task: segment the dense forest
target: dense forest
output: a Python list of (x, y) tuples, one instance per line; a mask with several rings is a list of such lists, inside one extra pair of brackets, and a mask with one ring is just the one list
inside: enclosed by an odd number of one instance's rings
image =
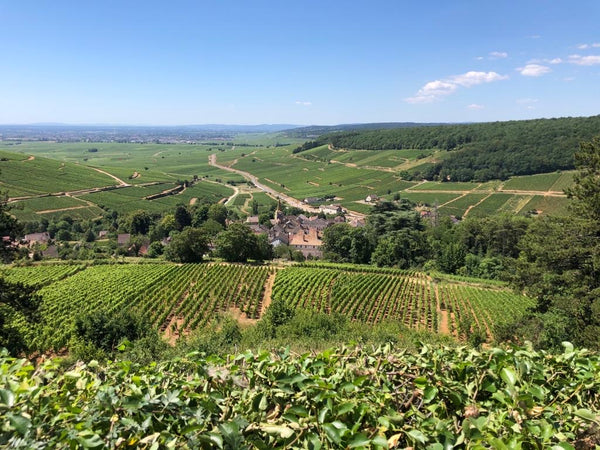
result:
[[(600, 131), (600, 115), (584, 118), (565, 118), (435, 126), (411, 127), (362, 131), (358, 130), (325, 134), (315, 140), (315, 144), (323, 145), (329, 144), (336, 148), (372, 150), (407, 149), (437, 149), (450, 152), (435, 163), (423, 165), (405, 174), (406, 178), (451, 181), (486, 181), (492, 179), (505, 179), (511, 176), (550, 172), (575, 168), (573, 155), (581, 141), (589, 140)], [(311, 145), (305, 145), (303, 149), (309, 149)]]

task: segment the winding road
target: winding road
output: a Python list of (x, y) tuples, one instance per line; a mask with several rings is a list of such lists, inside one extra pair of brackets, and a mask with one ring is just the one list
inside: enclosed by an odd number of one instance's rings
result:
[[(318, 208), (307, 205), (297, 199), (276, 190), (259, 182), (258, 178), (250, 173), (219, 164), (216, 159), (217, 154), (211, 154), (209, 157), (209, 164), (220, 169), (240, 175), (255, 185), (259, 189), (276, 198), (280, 199), (293, 207), (298, 208), (310, 213), (317, 214), (320, 212)], [(352, 211), (348, 211), (347, 216), (355, 218), (364, 218), (366, 215)]]

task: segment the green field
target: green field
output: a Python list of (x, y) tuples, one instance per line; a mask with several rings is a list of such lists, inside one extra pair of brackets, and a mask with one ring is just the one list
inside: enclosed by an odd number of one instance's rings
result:
[(423, 190), (456, 191), (468, 191), (472, 190), (477, 189), (479, 185), (478, 183), (464, 182), (425, 182), (412, 187), (411, 190)]
[(546, 191), (551, 190), (551, 188), (561, 177), (561, 173), (548, 173), (546, 174), (540, 174), (525, 176), (514, 177), (504, 183), (504, 189), (509, 190), (541, 191)]
[(570, 202), (566, 197), (557, 198), (541, 196), (536, 196), (526, 204), (522, 210), (524, 212), (535, 211), (539, 214), (562, 216), (567, 215)]
[(479, 202), (486, 198), (490, 194), (478, 193), (472, 193), (457, 197), (456, 199), (448, 203), (439, 209), (440, 213), (447, 215), (453, 215), (461, 218), (470, 207), (475, 205)]
[[(20, 159), (16, 159), (14, 155), (7, 161), (0, 161), (0, 189), (7, 191), (10, 198), (26, 195), (35, 195), (113, 185), (117, 184), (115, 180), (106, 175), (84, 166), (40, 157)], [(0, 158), (5, 158), (9, 156), (6, 152), (0, 152)]]
[[(424, 205), (443, 205), (440, 214), (460, 216), (489, 193), (494, 194), (468, 213), (476, 215), (492, 214), (497, 211), (518, 212), (534, 209), (550, 214), (564, 210), (564, 198), (545, 199), (541, 208), (535, 207), (539, 201), (519, 193), (495, 193), (500, 186), (500, 181), (483, 183), (433, 182), (418, 183), (402, 180), (398, 172), (414, 165), (430, 164), (429, 159), (444, 157), (444, 153), (425, 150), (333, 150), (323, 146), (293, 155), (294, 144), (275, 148), (255, 140), (243, 146), (214, 142), (199, 144), (56, 143), (50, 142), (29, 142), (18, 145), (10, 145), (0, 142), (0, 156), (9, 160), (0, 162), (0, 190), (8, 190), (11, 197), (66, 191), (117, 184), (116, 180), (84, 166), (90, 165), (103, 170), (138, 188), (128, 188), (76, 196), (92, 205), (55, 199), (40, 203), (28, 200), (13, 213), (22, 220), (36, 220), (42, 210), (47, 218), (68, 213), (74, 217), (85, 218), (98, 217), (101, 213), (99, 206), (125, 212), (142, 209), (155, 213), (164, 213), (179, 204), (215, 202), (233, 194), (226, 182), (246, 183), (242, 176), (208, 165), (209, 155), (216, 154), (218, 162), (256, 175), (260, 181), (278, 191), (299, 199), (332, 195), (346, 208), (357, 212), (368, 213), (373, 206), (361, 203), (371, 193), (389, 200), (396, 194)], [(502, 189), (522, 191), (560, 191), (572, 183), (572, 171), (515, 178), (504, 183)], [(195, 176), (205, 180), (182, 194), (151, 201), (142, 198), (174, 186), (177, 180), (190, 180)], [(260, 211), (267, 210), (272, 202), (255, 190), (246, 191), (257, 198)], [(241, 196), (233, 206), (243, 213), (240, 202), (248, 197)], [(460, 199), (458, 194), (473, 191)], [(69, 207), (77, 208), (69, 211), (59, 211)]]
[(400, 192), (400, 197), (412, 201), (416, 203), (430, 206), (434, 206), (435, 204), (440, 205), (450, 202), (461, 195), (457, 193), (447, 193), (443, 192), (435, 193), (404, 192)]

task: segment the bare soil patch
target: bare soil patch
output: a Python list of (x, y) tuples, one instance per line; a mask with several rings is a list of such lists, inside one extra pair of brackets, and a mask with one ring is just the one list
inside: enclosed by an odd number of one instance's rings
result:
[(254, 325), (259, 319), (253, 319), (248, 317), (246, 313), (241, 311), (238, 307), (233, 306), (228, 308), (227, 312), (231, 315), (233, 319), (237, 321), (239, 325), (243, 326), (247, 326)]
[(262, 302), (260, 316), (262, 317), (268, 307), (271, 303), (272, 299), (272, 290), (276, 275), (276, 271), (275, 273), (270, 274), (265, 284), (265, 288)]

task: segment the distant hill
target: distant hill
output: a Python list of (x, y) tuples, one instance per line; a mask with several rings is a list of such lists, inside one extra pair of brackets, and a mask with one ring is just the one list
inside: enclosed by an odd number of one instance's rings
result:
[(405, 122), (384, 122), (382, 123), (369, 123), (343, 124), (328, 126), (314, 125), (303, 127), (298, 127), (283, 131), (283, 133), (286, 137), (295, 138), (314, 138), (328, 133), (344, 131), (380, 130), (385, 129), (391, 129), (415, 127), (440, 126), (447, 124), (439, 123), (427, 123)]
[(236, 125), (216, 124), (172, 126), (144, 126), (126, 125), (122, 126), (108, 125), (76, 125), (51, 123), (46, 124), (8, 125), (0, 125), (0, 140), (58, 141), (69, 142), (85, 141), (98, 142), (163, 142), (172, 143), (213, 139), (233, 139), (237, 134), (258, 133), (275, 133), (295, 127), (295, 125), (285, 124)]
[(511, 176), (543, 173), (574, 168), (573, 154), (579, 147), (580, 142), (589, 140), (600, 133), (600, 115), (591, 117), (543, 119), (486, 123), (458, 124), (439, 126), (407, 126), (390, 129), (339, 131), (322, 135), (298, 148), (296, 152), (327, 144), (335, 148), (368, 150), (435, 149), (449, 152), (435, 163), (421, 166), (404, 175), (408, 178), (419, 179), (465, 181), (485, 181), (493, 179), (505, 179)]

